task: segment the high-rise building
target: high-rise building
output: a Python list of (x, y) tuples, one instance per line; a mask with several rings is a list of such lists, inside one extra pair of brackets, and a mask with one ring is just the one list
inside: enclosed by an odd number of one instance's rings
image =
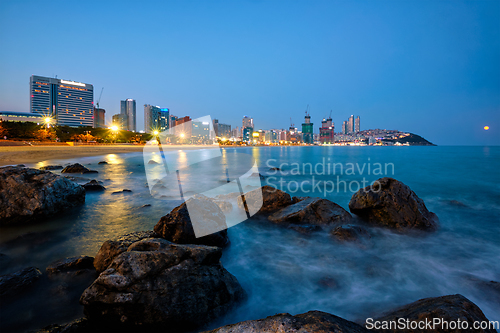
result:
[(121, 129), (123, 129), (125, 124), (125, 121), (122, 114), (116, 114), (112, 116), (112, 126), (116, 126)]
[(360, 116), (358, 115), (355, 120), (355, 126), (354, 130), (356, 133), (360, 132)]
[(348, 126), (347, 130), (347, 134), (352, 134), (354, 131), (354, 117), (355, 116), (351, 115), (348, 120), (347, 124)]
[(210, 123), (208, 122), (192, 121), (191, 140), (192, 143), (206, 143), (210, 138)]
[(136, 101), (132, 99), (125, 99), (127, 100), (122, 100), (120, 103), (120, 113), (124, 122), (123, 127), (124, 125), (124, 129), (131, 131), (136, 131)]
[(174, 132), (173, 134), (178, 137), (182, 139), (187, 139), (191, 138), (192, 132), (192, 124), (191, 120), (193, 120), (188, 116), (186, 116), (181, 118), (177, 118), (175, 122)]
[(314, 143), (313, 130), (313, 123), (310, 122), (310, 115), (306, 114), (305, 118), (305, 122), (302, 125), (302, 139), (304, 143), (308, 144), (312, 144)]
[(65, 125), (73, 127), (87, 126), (94, 127), (93, 85), (74, 81), (32, 75), (30, 78), (30, 112), (41, 115), (44, 117), (51, 117), (55, 119), (55, 123), (63, 126)]
[(94, 128), (103, 128), (106, 126), (105, 123), (105, 109), (99, 108), (94, 108)]
[(144, 123), (145, 129), (144, 127), (146, 133), (151, 133), (155, 131), (162, 132), (169, 128), (170, 119), (169, 114), (169, 108), (161, 108), (158, 106), (153, 106), (145, 103), (144, 108)]
[(344, 121), (343, 120), (342, 129), (341, 133), (343, 134), (347, 134), (347, 123), (348, 122)]
[(249, 116), (244, 116), (242, 120), (242, 126), (243, 128), (247, 127), (254, 128), (253, 118), (247, 117)]
[(321, 127), (319, 131), (320, 131), (319, 136), (319, 141), (324, 144), (326, 143), (329, 144), (334, 142), (334, 123), (332, 122), (332, 118), (327, 118), (329, 119), (323, 119)]
[(214, 131), (217, 137), (222, 138), (229, 138), (232, 136), (231, 125), (219, 123), (218, 119), (214, 119), (213, 122)]

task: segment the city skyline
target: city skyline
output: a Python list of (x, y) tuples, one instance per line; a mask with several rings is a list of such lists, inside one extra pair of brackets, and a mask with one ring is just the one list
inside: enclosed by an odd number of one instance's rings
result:
[[(321, 121), (333, 109), (332, 119), (339, 129), (346, 116), (357, 113), (363, 117), (364, 128), (388, 128), (416, 133), (438, 144), (500, 144), (500, 66), (496, 60), (500, 57), (499, 3), (492, 1), (459, 3), (437, 2), (359, 2), (355, 3), (335, 2), (297, 3), (286, 7), (279, 3), (241, 3), (234, 5), (217, 3), (188, 6), (178, 3), (122, 4), (110, 1), (100, 5), (100, 14), (85, 36), (73, 39), (74, 27), (85, 22), (93, 13), (90, 6), (73, 3), (61, 8), (55, 3), (32, 3), (28, 5), (5, 1), (0, 4), (0, 40), (8, 51), (0, 54), (0, 111), (29, 111), (25, 79), (33, 74), (93, 83), (96, 93), (105, 87), (99, 107), (106, 109), (106, 123), (119, 111), (117, 101), (130, 97), (140, 105), (151, 104), (169, 108), (173, 114), (195, 118), (210, 114), (225, 124), (238, 125), (242, 115), (248, 114), (259, 120), (259, 128), (287, 128), (290, 116), (295, 124), (301, 124), (308, 103), (316, 134)], [(32, 36), (29, 22), (46, 13), (51, 13), (65, 29), (48, 30), (46, 39)], [(66, 40), (63, 48), (44, 41), (58, 38)], [(157, 52), (144, 52), (141, 44), (155, 44)], [(137, 130), (144, 129), (143, 116), (137, 115)], [(137, 20), (133, 28), (124, 24), (124, 17)], [(132, 46), (127, 53), (122, 52), (123, 42)], [(90, 58), (86, 50), (89, 46), (97, 52)], [(171, 25), (159, 24), (167, 18)], [(52, 54), (67, 55), (54, 58)]]

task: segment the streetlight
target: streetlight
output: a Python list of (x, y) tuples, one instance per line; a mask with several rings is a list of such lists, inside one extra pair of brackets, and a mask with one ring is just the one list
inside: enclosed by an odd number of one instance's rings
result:
[(156, 130), (153, 132), (154, 136), (158, 136), (159, 132), (160, 131)]
[(53, 119), (49, 117), (45, 117), (44, 120), (45, 123), (47, 128), (51, 127), (50, 126), (50, 124), (52, 120)]

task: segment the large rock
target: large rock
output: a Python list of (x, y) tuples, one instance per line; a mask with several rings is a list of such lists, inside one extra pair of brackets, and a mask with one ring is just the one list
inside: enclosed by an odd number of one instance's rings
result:
[[(266, 215), (274, 212), (292, 204), (291, 196), (287, 193), (273, 187), (267, 185), (258, 189), (245, 193), (244, 197), (247, 205), (250, 211), (256, 211), (258, 210), (257, 214), (262, 215)], [(241, 197), (237, 197), (239, 208), (245, 208)], [(262, 203), (261, 207), (258, 206)], [(260, 199), (262, 196), (262, 200)]]
[(344, 242), (359, 242), (363, 240), (363, 239), (367, 239), (371, 238), (370, 234), (364, 227), (353, 225), (346, 225), (344, 226), (339, 226), (334, 229), (330, 232), (330, 235), (339, 241)]
[(141, 231), (124, 235), (111, 240), (108, 240), (103, 243), (100, 249), (94, 259), (93, 263), (95, 268), (99, 273), (105, 270), (110, 265), (114, 258), (123, 252), (125, 252), (131, 244), (132, 244), (143, 239), (150, 238), (159, 236), (155, 232), (151, 231)]
[(326, 199), (311, 197), (288, 206), (269, 216), (269, 220), (275, 223), (318, 225), (322, 226), (331, 225), (338, 225), (351, 222), (352, 217), (348, 212), (340, 206)]
[(62, 173), (79, 173), (83, 174), (90, 173), (98, 173), (97, 171), (93, 170), (91, 170), (82, 165), (78, 163), (76, 163), (65, 167), (61, 172)]
[[(484, 332), (493, 333), (497, 331), (490, 329), (472, 329), (475, 322), (488, 321), (488, 320), (478, 306), (460, 294), (439, 297), (422, 299), (410, 304), (404, 306), (394, 311), (374, 320), (381, 322), (398, 321), (401, 317), (406, 321), (422, 322), (422, 328), (426, 321), (432, 323), (434, 319), (438, 319), (442, 322), (456, 322), (459, 320), (466, 323), (470, 330), (453, 329), (444, 325), (438, 325), (432, 330), (427, 330), (427, 332)], [(404, 332), (413, 333), (422, 332), (423, 330), (418, 328), (414, 329), (405, 329)], [(391, 329), (381, 329), (377, 332), (400, 332), (403, 330)], [(371, 328), (369, 323), (365, 327)]]
[(29, 267), (21, 270), (14, 273), (9, 274), (0, 276), (0, 299), (4, 297), (11, 296), (23, 291), (31, 286), (41, 277), (42, 273), (37, 268), (33, 267)]
[[(178, 244), (195, 244), (224, 247), (229, 243), (229, 239), (227, 235), (227, 228), (225, 216), (219, 206), (210, 200), (192, 198), (175, 208), (168, 214), (162, 217), (159, 222), (155, 225), (154, 229), (161, 237)], [(219, 230), (219, 232), (213, 233), (202, 237), (196, 238), (187, 204), (197, 207), (195, 211), (191, 211), (191, 214), (195, 214), (197, 220), (203, 222), (197, 226), (201, 229), (206, 229), (207, 232)]]
[(219, 260), (222, 253), (221, 248), (196, 245), (178, 245), (161, 238), (149, 238), (133, 243), (127, 250), (116, 257), (111, 264), (82, 295), (80, 301), (84, 308), (84, 312), (90, 322), (97, 322), (104, 326), (113, 327), (141, 327), (140, 331), (159, 329), (171, 331), (190, 330), (205, 324), (227, 312), (236, 302), (245, 299), (245, 293), (234, 276), (224, 269)]
[(102, 185), (96, 180), (95, 179), (83, 185), (86, 191), (104, 191), (106, 188)]
[(85, 191), (83, 187), (65, 178), (47, 171), (27, 168), (8, 167), (0, 168), (0, 205), (2, 208), (0, 211), (0, 225), (5, 225), (36, 221), (37, 219), (48, 217), (60, 212), (84, 203), (85, 199)]
[(72, 273), (77, 273), (81, 272), (85, 270), (94, 270), (93, 261), (94, 263), (94, 258), (87, 256), (81, 256), (77, 257), (73, 257), (59, 260), (50, 264), (46, 269), (47, 274), (55, 274), (71, 272)]
[(279, 314), (258, 320), (251, 320), (221, 327), (209, 332), (211, 333), (300, 333), (306, 333), (310, 332), (319, 333), (330, 333), (334, 332), (339, 333), (364, 333), (369, 331), (364, 327), (331, 314), (319, 311), (310, 311), (306, 313), (293, 316), (287, 313)]
[(437, 228), (437, 216), (433, 213), (428, 211), (423, 201), (406, 185), (395, 179), (386, 177), (378, 180), (379, 185), (369, 186), (360, 190), (352, 196), (349, 205), (350, 211), (371, 223), (381, 226), (402, 230), (403, 229), (434, 230)]

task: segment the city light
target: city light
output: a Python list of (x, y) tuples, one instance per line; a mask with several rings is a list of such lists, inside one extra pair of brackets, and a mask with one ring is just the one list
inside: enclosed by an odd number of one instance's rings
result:
[(160, 131), (156, 130), (152, 133), (156, 136), (160, 133), (158, 132)]
[(115, 132), (118, 131), (119, 127), (118, 129), (118, 126), (114, 125), (110, 127), (111, 130)]
[(489, 126), (484, 126), (484, 130), (489, 130)]
[(185, 134), (184, 136), (184, 133), (180, 133), (180, 137), (183, 138), (184, 138)]
[(44, 120), (46, 124), (50, 124), (51, 120), (51, 118), (50, 117), (46, 117)]

